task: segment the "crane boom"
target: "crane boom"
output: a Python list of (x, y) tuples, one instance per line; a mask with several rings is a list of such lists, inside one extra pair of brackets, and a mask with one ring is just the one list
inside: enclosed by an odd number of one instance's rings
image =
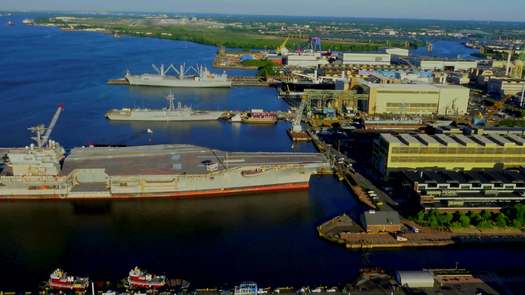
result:
[(59, 105), (54, 115), (47, 128), (45, 133), (42, 138), (42, 143), (41, 141), (42, 146), (45, 146), (46, 145), (53, 130), (64, 108), (64, 106), (63, 105)]

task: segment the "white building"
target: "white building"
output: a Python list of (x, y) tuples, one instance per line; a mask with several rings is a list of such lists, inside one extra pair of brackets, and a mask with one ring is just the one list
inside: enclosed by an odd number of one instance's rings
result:
[(367, 65), (391, 65), (391, 55), (387, 53), (343, 53), (342, 58), (343, 64)]
[(319, 54), (301, 54), (303, 55), (295, 54), (289, 54), (287, 57), (287, 65), (291, 66), (304, 67), (316, 67), (319, 65), (325, 65), (329, 63), (326, 57), (324, 57)]
[(469, 88), (463, 87), (458, 85), (426, 84), (388, 84), (364, 83), (360, 86), (368, 96), (367, 105), (360, 107), (370, 114), (403, 114), (426, 115), (436, 114), (443, 115), (461, 115), (467, 113), (470, 92)]
[(422, 70), (446, 70), (455, 71), (462, 70), (466, 71), (477, 68), (479, 62), (475, 60), (421, 60), (420, 66)]
[(519, 80), (515, 79), (503, 78), (497, 77), (499, 78), (492, 78), (488, 81), (487, 88), (488, 92), (493, 94), (506, 95), (521, 95), (522, 92), (525, 86), (525, 80)]
[(387, 50), (386, 48), (386, 53), (387, 53), (391, 55), (395, 55), (404, 57), (408, 57), (409, 55), (409, 51), (408, 49), (400, 48), (388, 48)]

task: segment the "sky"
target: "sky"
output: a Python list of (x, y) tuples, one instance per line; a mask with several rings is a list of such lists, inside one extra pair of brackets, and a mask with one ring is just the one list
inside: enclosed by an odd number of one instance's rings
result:
[(525, 0), (382, 0), (330, 0), (326, 1), (316, 0), (0, 0), (0, 10), (36, 10), (57, 11), (61, 10), (72, 11), (134, 11), (138, 12), (201, 13), (278, 15), (315, 16), (356, 17), (400, 18), (446, 19), (463, 20), (490, 20), (525, 21)]

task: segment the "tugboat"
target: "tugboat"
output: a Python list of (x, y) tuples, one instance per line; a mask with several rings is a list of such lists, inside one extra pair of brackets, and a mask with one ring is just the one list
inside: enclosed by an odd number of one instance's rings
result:
[(166, 276), (159, 276), (152, 274), (150, 274), (142, 270), (138, 267), (136, 267), (129, 272), (128, 281), (131, 287), (144, 289), (148, 289), (152, 288), (156, 289), (164, 287), (166, 284)]
[(70, 276), (67, 273), (60, 269), (56, 269), (50, 276), (48, 283), (49, 287), (53, 289), (60, 290), (65, 290), (82, 291), (86, 290), (89, 286), (89, 279), (80, 277)]

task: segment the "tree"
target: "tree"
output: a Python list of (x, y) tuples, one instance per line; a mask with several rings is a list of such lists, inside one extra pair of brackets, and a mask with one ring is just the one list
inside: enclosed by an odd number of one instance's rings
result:
[(496, 215), (495, 222), (498, 227), (506, 227), (508, 223), (508, 219), (506, 215), (502, 213), (499, 213)]
[(480, 214), (476, 212), (472, 212), (470, 213), (470, 217), (471, 223), (476, 226), (477, 226), (481, 223), (482, 219)]
[(461, 212), (459, 216), (459, 224), (460, 222), (461, 226), (466, 227), (470, 226), (471, 221), (469, 217), (465, 213)]
[(420, 224), (424, 224), (426, 220), (426, 215), (424, 210), (422, 210), (417, 213), (416, 221)]

